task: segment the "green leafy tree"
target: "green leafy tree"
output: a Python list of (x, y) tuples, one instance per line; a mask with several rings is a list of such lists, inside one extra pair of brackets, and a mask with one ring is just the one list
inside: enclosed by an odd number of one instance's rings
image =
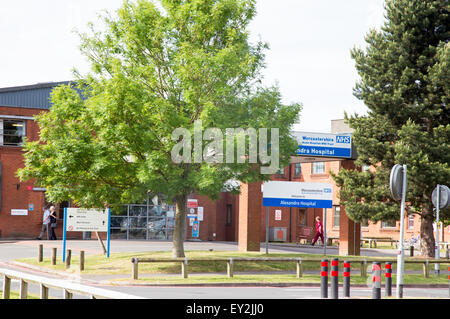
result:
[[(33, 177), (38, 184), (47, 187), (47, 197), (54, 202), (71, 199), (77, 205), (88, 207), (112, 206), (146, 200), (149, 193), (163, 194), (167, 201), (176, 204), (175, 229), (173, 240), (173, 256), (184, 257), (184, 235), (187, 197), (193, 193), (206, 195), (213, 199), (217, 198), (228, 180), (248, 182), (268, 179), (269, 174), (263, 174), (260, 168), (268, 165), (267, 161), (252, 161), (250, 155), (250, 135), (236, 135), (233, 139), (246, 141), (247, 156), (243, 158), (234, 153), (234, 161), (221, 160), (216, 157), (209, 161), (197, 152), (189, 153), (187, 148), (181, 152), (189, 161), (177, 162), (173, 160), (173, 150), (185, 140), (180, 136), (173, 137), (174, 129), (183, 128), (193, 135), (196, 131), (196, 123), (201, 122), (200, 132), (206, 135), (208, 128), (215, 128), (224, 133), (226, 128), (279, 128), (279, 161), (281, 168), (286, 165), (297, 146), (290, 134), (291, 125), (297, 120), (300, 109), (300, 104), (283, 105), (278, 87), (261, 87), (261, 71), (264, 66), (264, 54), (267, 44), (260, 42), (253, 44), (249, 43), (247, 26), (255, 14), (255, 0), (164, 0), (157, 2), (140, 0), (135, 3), (126, 0), (115, 16), (104, 14), (105, 30), (96, 31), (92, 25), (90, 34), (81, 34), (81, 49), (92, 65), (91, 71), (83, 77), (77, 73), (77, 87), (63, 86), (54, 89), (51, 96), (53, 105), (50, 111), (37, 117), (40, 130), (40, 140), (25, 142), (25, 167), (17, 173), (23, 181)], [(201, 141), (200, 150), (205, 151), (211, 150), (211, 139), (205, 138)], [(276, 152), (275, 145), (269, 142), (267, 152)], [(234, 144), (225, 150), (238, 149)], [(212, 155), (224, 155), (219, 150)], [(268, 141), (274, 136), (270, 130)]]
[[(354, 90), (354, 95), (363, 101), (369, 110), (367, 116), (346, 116), (348, 123), (354, 130), (353, 140), (358, 151), (357, 167), (370, 166), (371, 170), (343, 170), (333, 177), (340, 187), (340, 198), (350, 218), (356, 221), (366, 219), (374, 221), (387, 220), (399, 220), (400, 210), (399, 203), (391, 199), (389, 187), (389, 176), (391, 168), (396, 164), (406, 164), (408, 175), (408, 190), (406, 196), (408, 214), (418, 214), (420, 218), (421, 251), (424, 256), (434, 256), (435, 241), (432, 226), (435, 219), (431, 197), (432, 192), (437, 184), (448, 184), (450, 180), (450, 153), (449, 70), (450, 48), (448, 42), (450, 35), (448, 27), (450, 25), (448, 0), (423, 1), (419, 0), (392, 0), (385, 3), (385, 22), (380, 31), (372, 30), (365, 37), (367, 45), (365, 50), (356, 48), (351, 51), (360, 79)], [(449, 209), (440, 212), (440, 220), (448, 223), (450, 215)]]

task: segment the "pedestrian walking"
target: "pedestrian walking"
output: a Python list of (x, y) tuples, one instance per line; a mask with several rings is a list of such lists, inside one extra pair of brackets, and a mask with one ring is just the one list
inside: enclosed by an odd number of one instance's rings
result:
[(55, 235), (55, 230), (57, 226), (57, 221), (56, 210), (54, 205), (51, 205), (49, 211), (50, 209), (50, 240), (57, 240), (56, 233)]
[(323, 225), (319, 216), (317, 216), (316, 219), (316, 233), (314, 238), (311, 244), (313, 247), (314, 245), (320, 236), (320, 238), (322, 242), (322, 244), (324, 244), (323, 229)]
[(50, 237), (50, 210), (46, 207), (44, 208), (43, 221), (40, 235), (35, 239), (40, 240), (41, 240), (45, 233), (46, 231), (47, 233), (47, 238), (49, 241)]

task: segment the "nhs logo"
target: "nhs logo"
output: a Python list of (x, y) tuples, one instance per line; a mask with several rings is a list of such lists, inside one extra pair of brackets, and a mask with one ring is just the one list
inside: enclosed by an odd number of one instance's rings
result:
[(325, 193), (332, 193), (332, 189), (330, 188), (324, 188), (323, 191)]
[(337, 135), (336, 138), (336, 143), (341, 143), (350, 144), (351, 142), (351, 138), (352, 137), (348, 136)]

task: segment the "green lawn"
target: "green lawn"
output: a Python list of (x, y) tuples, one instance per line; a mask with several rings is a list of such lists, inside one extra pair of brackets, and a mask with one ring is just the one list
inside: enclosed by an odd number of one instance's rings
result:
[[(303, 262), (304, 275), (300, 278), (296, 278), (296, 262), (234, 262), (233, 269), (235, 274), (233, 278), (228, 278), (226, 274), (227, 266), (225, 262), (213, 261), (189, 261), (188, 266), (189, 278), (181, 278), (181, 266), (179, 262), (173, 263), (139, 263), (139, 279), (135, 282), (160, 283), (238, 283), (320, 283), (319, 273), (321, 256), (310, 254), (288, 254), (270, 253), (269, 256), (263, 253), (255, 252), (208, 251), (185, 251), (187, 259), (204, 258), (214, 259), (235, 257), (291, 257), (314, 258), (316, 262)], [(116, 280), (131, 280), (131, 258), (135, 257), (142, 258), (171, 258), (171, 251), (159, 252), (112, 253), (109, 259), (102, 255), (91, 255), (85, 256), (85, 269), (81, 274), (86, 275), (130, 275), (125, 279)], [(441, 264), (441, 276), (434, 275), (434, 265), (430, 264), (430, 278), (423, 278), (421, 264), (405, 264), (405, 271), (421, 271), (417, 274), (405, 274), (404, 279), (404, 284), (448, 284), (448, 264)], [(17, 261), (55, 270), (66, 271), (65, 266), (59, 256), (56, 265), (51, 265), (50, 258), (44, 258), (44, 262), (38, 263), (36, 258), (18, 259)], [(360, 263), (354, 262), (352, 266), (351, 284), (371, 284), (371, 277), (364, 278), (360, 276)], [(345, 257), (328, 255), (328, 261), (335, 257), (340, 259), (339, 279), (342, 283), (342, 260), (350, 260), (359, 259), (363, 257)], [(78, 271), (79, 265), (79, 256), (72, 254), (71, 267), (68, 272)], [(395, 275), (396, 271), (395, 264), (393, 264), (393, 281), (395, 285)], [(382, 261), (386, 259), (381, 257), (376, 259)], [(314, 270), (316, 274), (306, 273)], [(371, 267), (371, 263), (367, 262), (367, 267)]]

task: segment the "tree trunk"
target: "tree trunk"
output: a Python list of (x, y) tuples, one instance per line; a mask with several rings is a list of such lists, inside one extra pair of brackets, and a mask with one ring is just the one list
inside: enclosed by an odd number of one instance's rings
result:
[(428, 207), (424, 207), (422, 211), (420, 231), (421, 245), (421, 256), (431, 257), (431, 258), (435, 256), (435, 240), (433, 232), (433, 224), (434, 218), (432, 208)]
[(181, 257), (185, 257), (184, 250), (185, 229), (186, 213), (187, 199), (187, 195), (181, 195), (176, 198), (176, 206), (175, 225), (173, 239), (173, 246), (172, 255), (174, 258)]

